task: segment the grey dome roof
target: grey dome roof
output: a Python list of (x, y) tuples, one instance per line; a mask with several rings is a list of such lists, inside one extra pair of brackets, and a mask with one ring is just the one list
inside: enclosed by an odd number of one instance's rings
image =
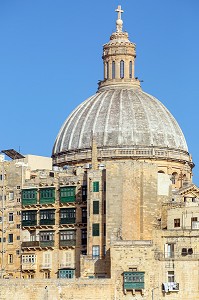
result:
[(68, 117), (60, 130), (54, 145), (53, 151), (53, 155), (57, 155), (64, 152), (87, 149), (91, 147), (92, 136), (95, 136), (98, 148), (118, 148), (122, 147), (130, 148), (134, 146), (150, 146), (167, 148), (188, 151), (187, 145), (183, 134), (178, 124), (175, 119), (162, 103), (154, 97), (144, 92), (140, 89), (128, 88), (110, 88), (98, 92), (79, 105)]

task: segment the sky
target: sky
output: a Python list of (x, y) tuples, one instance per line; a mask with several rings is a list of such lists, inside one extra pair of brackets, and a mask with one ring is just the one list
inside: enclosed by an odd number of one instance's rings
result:
[(116, 9), (118, 5), (122, 5), (124, 12), (122, 16), (124, 24), (123, 28), (129, 33), (129, 37), (132, 42), (136, 43), (137, 55), (135, 68), (137, 77), (142, 81), (142, 89), (157, 98), (167, 107), (177, 120), (185, 136), (189, 150), (196, 165), (194, 169), (194, 183), (199, 184), (199, 140), (198, 136), (199, 88), (198, 76), (199, 62), (199, 0), (141, 0), (137, 1), (113, 0), (109, 1), (77, 0), (70, 1), (62, 0), (0, 0), (0, 105), (1, 119), (0, 150), (12, 148), (24, 154), (51, 156), (54, 142), (62, 124), (75, 107), (97, 91), (97, 81), (103, 79), (102, 46), (109, 41), (110, 34), (115, 31)]

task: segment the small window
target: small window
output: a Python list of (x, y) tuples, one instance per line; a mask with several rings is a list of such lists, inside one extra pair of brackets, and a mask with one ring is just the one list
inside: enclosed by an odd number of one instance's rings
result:
[(87, 186), (85, 185), (83, 186), (82, 187), (82, 201), (86, 201), (87, 199)]
[(20, 189), (20, 186), (17, 186), (17, 189)]
[(190, 248), (188, 250), (188, 255), (192, 255), (193, 254), (193, 250), (194, 249)]
[(8, 263), (11, 264), (13, 263), (13, 254), (9, 254), (8, 257)]
[(198, 220), (198, 218), (196, 217), (192, 217), (191, 220), (191, 227), (193, 227), (193, 222), (197, 222)]
[(175, 281), (174, 278), (175, 280), (174, 271), (168, 271), (168, 282), (175, 282)]
[(82, 229), (81, 232), (81, 241), (82, 245), (87, 245), (87, 229)]
[(92, 258), (94, 259), (99, 258), (100, 254), (100, 246), (96, 245), (92, 247)]
[(180, 227), (180, 219), (178, 218), (176, 219), (174, 219), (174, 227), (177, 228), (175, 227)]
[(99, 236), (99, 223), (95, 223), (95, 225), (94, 223), (92, 227), (93, 231), (92, 229), (93, 236)]
[(185, 256), (189, 253), (187, 253), (187, 248), (182, 248), (181, 256), (182, 255), (183, 256)]
[(172, 184), (176, 184), (177, 180), (177, 176), (179, 175), (175, 172), (173, 173), (172, 174), (171, 178)]
[(21, 228), (21, 224), (17, 224), (17, 228), (20, 229)]
[(103, 190), (105, 193), (106, 191), (106, 181), (104, 181)]
[(9, 222), (13, 222), (13, 213), (9, 213), (9, 214), (8, 218)]
[(99, 192), (99, 183), (100, 182), (97, 181), (93, 182), (93, 192)]
[(44, 279), (49, 279), (50, 277), (50, 273), (51, 272), (47, 271), (45, 272), (44, 273)]
[(82, 211), (82, 223), (87, 223), (87, 208), (84, 208), (83, 206)]
[(120, 62), (120, 77), (121, 79), (124, 78), (124, 62), (122, 59)]
[(8, 243), (13, 243), (13, 234), (9, 234), (8, 237)]
[(104, 222), (104, 236), (106, 236), (106, 224)]
[(115, 79), (115, 61), (113, 61), (112, 64), (112, 79)]
[(14, 192), (9, 192), (9, 193), (8, 197), (10, 201), (14, 200)]
[(16, 255), (20, 255), (20, 250), (16, 250)]
[(93, 201), (93, 214), (99, 214), (99, 201)]
[(20, 236), (17, 236), (17, 240), (20, 240)]

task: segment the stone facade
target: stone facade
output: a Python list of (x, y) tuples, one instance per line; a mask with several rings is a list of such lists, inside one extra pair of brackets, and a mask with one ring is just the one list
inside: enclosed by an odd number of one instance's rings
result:
[(34, 159), (3, 161), (0, 156), (1, 214), (1, 261), (0, 299), (5, 300), (15, 297), (15, 299), (52, 300), (64, 299), (73, 300), (84, 299), (131, 300), (167, 299), (174, 300), (199, 300), (199, 242), (199, 188), (192, 183), (192, 170), (194, 166), (182, 132), (172, 115), (153, 97), (143, 92), (138, 79), (134, 77), (135, 45), (128, 40), (128, 34), (122, 31), (121, 6), (117, 10), (116, 32), (112, 34), (109, 43), (105, 44), (103, 49), (104, 71), (104, 80), (99, 83), (99, 92), (78, 107), (66, 121), (57, 137), (53, 151), (53, 169), (49, 165), (50, 160)]

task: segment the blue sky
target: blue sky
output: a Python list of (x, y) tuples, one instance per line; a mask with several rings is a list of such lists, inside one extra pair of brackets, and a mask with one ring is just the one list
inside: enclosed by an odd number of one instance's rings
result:
[(116, 14), (114, 11), (119, 3), (125, 11), (123, 15), (124, 29), (128, 31), (130, 40), (137, 44), (136, 76), (143, 80), (142, 86), (143, 90), (157, 97), (171, 112), (177, 120), (183, 131), (191, 154), (196, 165), (194, 172), (194, 182), (199, 184), (199, 142), (198, 135), (199, 85), (198, 81), (199, 54), (199, 0), (167, 0), (113, 1), (102, 0), (98, 1), (86, 0), (82, 1), (50, 0), (35, 1), (31, 0), (0, 0), (0, 87), (1, 123), (0, 150), (12, 148), (19, 150), (24, 154), (32, 154), (50, 156), (55, 139), (62, 124), (72, 110), (81, 102), (96, 92), (98, 80), (103, 78), (102, 51), (102, 45), (108, 41), (110, 35), (115, 29)]

